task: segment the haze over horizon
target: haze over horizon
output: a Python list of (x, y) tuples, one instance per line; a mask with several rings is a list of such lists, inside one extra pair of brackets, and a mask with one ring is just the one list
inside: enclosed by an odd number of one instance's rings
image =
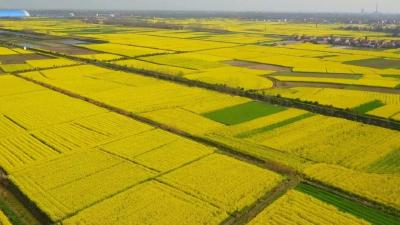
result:
[(400, 14), (400, 5), (399, 0), (338, 0), (334, 1), (328, 0), (241, 0), (204, 0), (200, 1), (196, 0), (106, 0), (88, 0), (84, 1), (78, 0), (70, 0), (61, 2), (52, 0), (0, 0), (0, 8), (37, 9), (79, 9), (86, 10), (90, 9), (97, 10), (164, 10), (193, 10), (236, 11), (263, 11), (286, 12), (359, 12), (363, 9), (367, 12), (374, 12), (377, 3), (379, 7), (379, 12), (386, 13), (395, 13)]

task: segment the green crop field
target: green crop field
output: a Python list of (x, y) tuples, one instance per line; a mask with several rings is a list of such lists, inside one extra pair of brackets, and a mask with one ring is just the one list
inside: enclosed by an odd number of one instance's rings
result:
[(234, 106), (203, 114), (206, 117), (215, 121), (228, 125), (233, 125), (238, 124), (252, 120), (261, 117), (277, 113), (286, 109), (283, 107), (277, 106), (265, 103), (253, 101), (250, 102)]
[(400, 166), (398, 162), (400, 161), (400, 149), (395, 149), (390, 153), (381, 159), (380, 159), (369, 166), (368, 170), (373, 172), (380, 173), (395, 173), (399, 174), (400, 172)]
[(360, 113), (366, 113), (373, 110), (383, 106), (386, 105), (379, 100), (373, 100), (375, 101), (368, 102), (357, 107), (353, 108), (354, 111)]
[(264, 127), (252, 130), (238, 134), (236, 137), (240, 138), (244, 138), (251, 137), (251, 136), (266, 132), (271, 131), (278, 128), (283, 127), (287, 125), (291, 124), (304, 119), (314, 116), (314, 114), (310, 113), (305, 113), (307, 114), (300, 115), (293, 118), (288, 119), (283, 121), (278, 122)]
[(399, 217), (389, 214), (374, 208), (368, 207), (358, 203), (342, 197), (335, 194), (307, 184), (301, 183), (295, 188), (298, 190), (332, 205), (336, 206), (339, 210), (350, 213), (371, 223), (371, 224), (382, 225), (393, 225), (400, 224)]

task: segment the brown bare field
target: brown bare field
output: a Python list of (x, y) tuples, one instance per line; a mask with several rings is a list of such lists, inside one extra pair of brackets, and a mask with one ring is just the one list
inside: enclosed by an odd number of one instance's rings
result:
[(36, 60), (53, 58), (53, 57), (40, 54), (18, 54), (14, 55), (4, 55), (0, 56), (0, 60), (2, 64), (21, 64), (25, 63), (26, 60)]
[(241, 67), (250, 68), (248, 69), (266, 70), (270, 70), (280, 72), (288, 72), (292, 71), (292, 69), (288, 67), (279, 66), (275, 65), (266, 64), (250, 62), (246, 61), (236, 60), (232, 60), (228, 61), (223, 62), (225, 63), (234, 66)]
[(342, 89), (357, 90), (374, 92), (389, 93), (400, 93), (400, 90), (398, 89), (379, 87), (364, 86), (358, 85), (354, 85), (338, 84), (330, 83), (312, 82), (308, 82), (286, 81), (280, 81), (271, 77), (267, 77), (274, 82), (274, 88), (283, 88), (304, 87), (326, 88)]

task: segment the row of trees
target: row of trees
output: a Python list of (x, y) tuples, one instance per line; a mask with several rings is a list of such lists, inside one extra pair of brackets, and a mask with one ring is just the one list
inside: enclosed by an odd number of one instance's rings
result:
[(400, 35), (400, 25), (388, 25), (375, 24), (371, 25), (365, 26), (352, 25), (343, 27), (344, 30), (366, 31), (376, 32), (380, 32), (387, 33), (394, 37), (399, 37)]

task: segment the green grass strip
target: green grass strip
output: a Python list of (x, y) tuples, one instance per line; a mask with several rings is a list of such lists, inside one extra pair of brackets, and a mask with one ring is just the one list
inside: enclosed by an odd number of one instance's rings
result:
[(360, 105), (352, 109), (355, 111), (363, 114), (378, 108), (384, 106), (385, 104), (379, 100), (373, 100), (375, 101), (368, 102)]
[(226, 125), (233, 125), (238, 124), (252, 120), (261, 117), (277, 113), (287, 109), (283, 107), (270, 104), (262, 102), (255, 101), (251, 101), (246, 103), (230, 107), (225, 108), (211, 112), (203, 114), (203, 116), (215, 121), (222, 123)]
[(395, 216), (374, 208), (369, 207), (356, 202), (337, 195), (328, 191), (319, 188), (305, 183), (300, 183), (295, 189), (311, 196), (334, 206), (343, 212), (349, 213), (373, 224), (380, 225), (400, 225), (400, 217)]
[(21, 220), (17, 214), (8, 206), (6, 202), (5, 202), (0, 199), (0, 210), (6, 215), (10, 222), (14, 225), (25, 225), (25, 223), (21, 221)]
[(274, 130), (275, 129), (282, 127), (310, 117), (314, 116), (314, 114), (312, 113), (307, 113), (282, 121), (278, 122), (274, 124), (269, 125), (261, 128), (259, 128), (241, 133), (235, 136), (235, 137), (242, 138), (246, 138), (262, 133)]
[(368, 171), (378, 173), (400, 173), (400, 149), (395, 149), (385, 156), (372, 163), (372, 164), (368, 166)]
[(391, 78), (400, 79), (400, 75), (381, 75), (382, 77), (386, 77)]

